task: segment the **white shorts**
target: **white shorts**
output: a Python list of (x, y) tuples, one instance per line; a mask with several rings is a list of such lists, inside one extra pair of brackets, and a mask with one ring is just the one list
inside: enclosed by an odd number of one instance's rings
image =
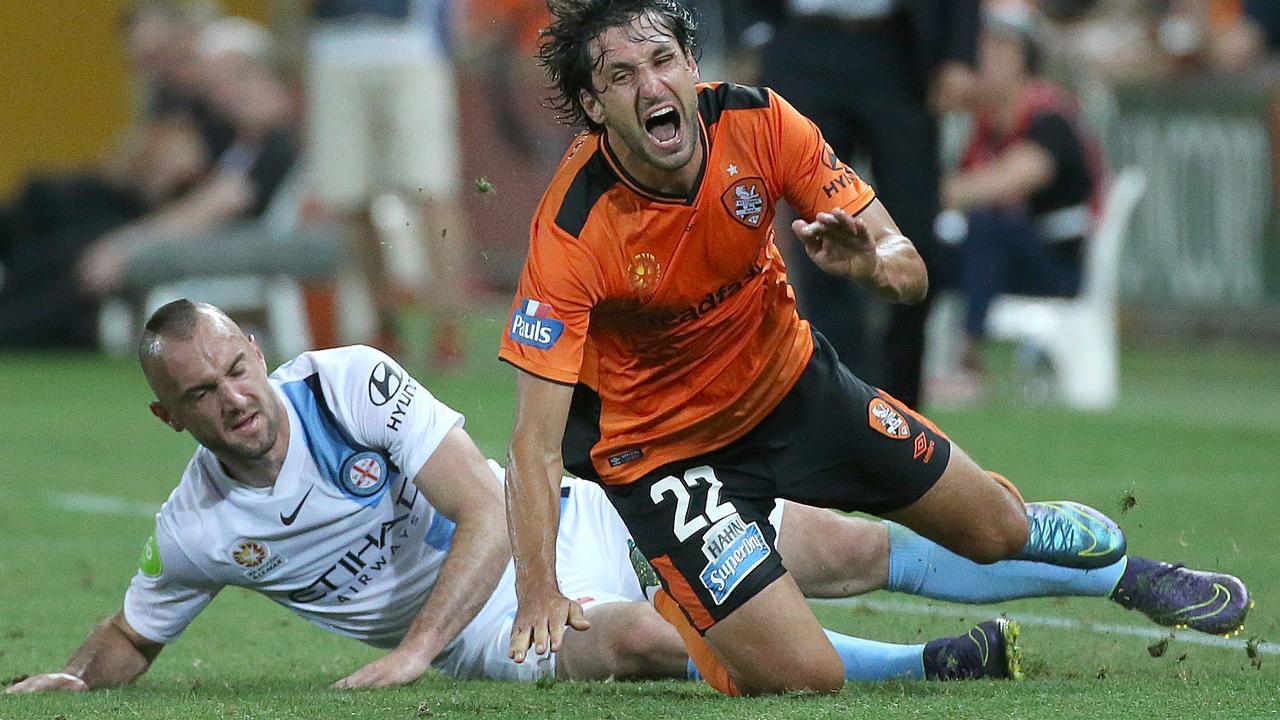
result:
[(312, 41), (309, 68), (309, 148), (314, 189), (323, 201), (341, 210), (355, 209), (381, 193), (401, 193), (409, 197), (448, 199), (457, 195), (460, 171), (456, 92), (451, 61), (417, 26), (319, 29)]
[[(562, 593), (588, 610), (594, 606), (617, 602), (647, 602), (630, 561), (628, 542), (630, 535), (601, 488), (590, 481), (566, 478), (562, 482), (561, 516), (557, 542), (557, 579)], [(555, 655), (530, 656), (521, 664), (514, 663), (507, 655), (517, 605), (514, 586), (514, 569), (509, 565), (494, 595), (481, 612), (437, 661), (436, 668), (457, 679), (532, 681), (555, 674)], [(784, 504), (778, 500), (768, 519), (780, 532)]]

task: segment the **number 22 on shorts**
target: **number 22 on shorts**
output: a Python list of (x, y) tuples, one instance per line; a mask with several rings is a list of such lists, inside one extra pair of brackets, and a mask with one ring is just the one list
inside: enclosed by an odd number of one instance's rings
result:
[[(721, 482), (716, 478), (712, 468), (704, 465), (692, 468), (684, 472), (683, 479), (668, 475), (650, 486), (650, 495), (653, 502), (660, 505), (668, 494), (674, 496), (676, 503), (673, 531), (677, 540), (682, 542), (699, 531), (735, 512), (734, 505), (720, 502)], [(699, 482), (705, 482), (710, 486), (705, 496), (706, 504), (705, 511), (690, 515), (691, 496), (688, 489), (696, 487)]]

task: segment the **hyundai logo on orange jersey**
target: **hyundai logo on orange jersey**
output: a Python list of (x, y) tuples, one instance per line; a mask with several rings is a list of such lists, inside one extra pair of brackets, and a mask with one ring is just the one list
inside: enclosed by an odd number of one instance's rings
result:
[(551, 306), (532, 299), (523, 299), (513, 314), (508, 336), (514, 341), (540, 349), (546, 350), (554, 346), (563, 332), (565, 324), (551, 316), (552, 310)]

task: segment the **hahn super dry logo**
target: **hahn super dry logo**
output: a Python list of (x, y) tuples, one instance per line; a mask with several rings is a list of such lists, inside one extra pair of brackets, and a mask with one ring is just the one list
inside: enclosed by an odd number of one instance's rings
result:
[(766, 216), (766, 200), (764, 196), (764, 181), (757, 177), (748, 177), (733, 183), (722, 196), (722, 201), (725, 207), (736, 220), (745, 225), (752, 228), (759, 228)]
[(868, 409), (868, 422), (871, 427), (882, 434), (894, 439), (906, 439), (911, 437), (911, 430), (906, 418), (882, 398), (876, 397), (870, 401)]
[(388, 475), (384, 459), (377, 453), (370, 450), (353, 454), (343, 463), (338, 476), (339, 481), (346, 492), (357, 497), (369, 497), (377, 493), (385, 485)]
[(554, 347), (564, 330), (563, 322), (553, 317), (553, 310), (550, 305), (531, 299), (522, 299), (513, 312), (509, 332), (510, 340), (544, 350)]
[(714, 602), (719, 606), (744, 579), (770, 555), (771, 551), (756, 523), (745, 524), (738, 513), (733, 513), (715, 524), (704, 533), (703, 551), (709, 562), (700, 575), (700, 580), (710, 592)]
[(661, 266), (654, 254), (643, 252), (635, 255), (627, 270), (631, 284), (643, 300), (647, 301), (652, 298), (657, 284), (661, 277)]

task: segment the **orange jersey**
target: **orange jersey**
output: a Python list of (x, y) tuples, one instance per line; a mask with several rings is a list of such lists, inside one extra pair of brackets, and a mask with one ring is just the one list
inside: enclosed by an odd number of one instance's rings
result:
[(666, 196), (642, 187), (627, 174), (599, 133), (580, 134), (565, 156), (533, 219), (529, 252), (500, 349), (499, 357), (536, 376), (576, 386), (563, 446), (566, 469), (611, 485), (631, 482), (665, 464), (714, 450), (742, 436), (779, 404), (805, 368), (813, 348), (809, 325), (799, 318), (772, 228), (776, 202), (784, 198), (804, 219), (839, 207), (857, 214), (875, 198), (872, 189), (834, 155), (814, 124), (771, 90), (717, 83), (698, 86), (698, 112), (703, 141), (703, 171), (689, 197)]

